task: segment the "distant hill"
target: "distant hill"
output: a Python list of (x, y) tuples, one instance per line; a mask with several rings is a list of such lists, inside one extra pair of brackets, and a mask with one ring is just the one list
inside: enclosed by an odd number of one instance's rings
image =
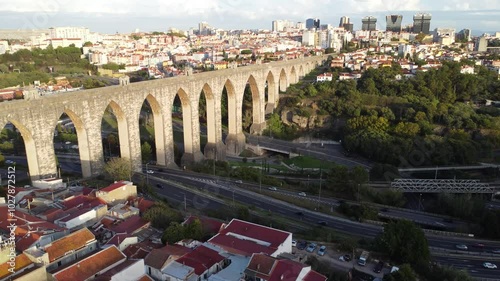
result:
[(49, 29), (25, 30), (27, 29), (0, 29), (0, 39), (5, 39), (26, 40), (30, 40), (31, 35), (32, 36), (37, 36), (43, 33), (49, 33)]

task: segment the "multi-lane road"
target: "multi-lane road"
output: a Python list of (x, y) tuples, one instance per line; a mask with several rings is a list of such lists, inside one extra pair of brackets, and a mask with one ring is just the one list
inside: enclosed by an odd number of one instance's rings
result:
[[(288, 218), (315, 225), (320, 221), (325, 221), (328, 227), (338, 231), (356, 236), (373, 238), (382, 232), (383, 228), (379, 226), (356, 222), (311, 211), (277, 200), (258, 194), (247, 189), (238, 187), (238, 184), (229, 183), (223, 180), (217, 181), (191, 175), (187, 176), (169, 170), (165, 172), (157, 172), (148, 176), (150, 183), (154, 186), (158, 183), (163, 184), (163, 189), (156, 189), (160, 194), (181, 204), (185, 201), (190, 206), (201, 210), (215, 208), (230, 205), (232, 198), (237, 202), (257, 207)], [(497, 271), (482, 268), (482, 261), (492, 261), (500, 265), (500, 255), (492, 256), (490, 252), (500, 248), (500, 242), (457, 237), (440, 236), (427, 234), (428, 243), (434, 255), (438, 255), (436, 261), (444, 264), (458, 266), (467, 269), (471, 275), (483, 278), (492, 278)], [(459, 253), (455, 246), (459, 244), (469, 245), (469, 252), (462, 252), (463, 256), (452, 261), (445, 259), (443, 255)], [(196, 186), (195, 190), (202, 190), (209, 194), (208, 198), (198, 192), (189, 190), (186, 186)], [(471, 259), (478, 260), (472, 263), (473, 267), (469, 265)], [(227, 201), (222, 201), (219, 197), (225, 197)], [(445, 257), (452, 259), (449, 255)]]

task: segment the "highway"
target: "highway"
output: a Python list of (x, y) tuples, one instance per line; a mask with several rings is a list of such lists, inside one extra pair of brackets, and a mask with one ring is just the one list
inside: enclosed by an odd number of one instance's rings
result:
[[(149, 181), (154, 186), (158, 183), (164, 184), (165, 189), (156, 189), (159, 193), (170, 199), (180, 203), (184, 202), (184, 195), (186, 195), (186, 201), (188, 205), (200, 210), (204, 210), (214, 208), (219, 208), (226, 205), (218, 199), (202, 199), (202, 195), (192, 192), (187, 189), (172, 185), (161, 179), (166, 177), (169, 181), (173, 181), (187, 185), (196, 186), (200, 190), (204, 190), (212, 195), (212, 198), (219, 196), (226, 197), (226, 201), (230, 202), (233, 197), (235, 201), (248, 205), (252, 205), (290, 219), (297, 220), (316, 226), (318, 221), (327, 221), (328, 227), (337, 231), (359, 237), (373, 238), (382, 232), (382, 227), (373, 225), (356, 222), (311, 211), (243, 189), (239, 188), (234, 184), (228, 184), (222, 181), (217, 183), (203, 178), (186, 177), (168, 173), (156, 172), (152, 175), (149, 175)], [(479, 252), (475, 255), (484, 255), (484, 257), (478, 257), (474, 265), (479, 266), (485, 261), (489, 261), (491, 259), (489, 252), (495, 249), (500, 249), (500, 241), (488, 241), (464, 238), (431, 235), (427, 235), (429, 246), (432, 247), (433, 255), (441, 255), (446, 252), (455, 252), (457, 244), (463, 244), (468, 245), (470, 253)], [(469, 271), (473, 276), (485, 278), (491, 278), (491, 272), (478, 267), (474, 267)], [(451, 265), (459, 265), (464, 268), (468, 266), (469, 258), (463, 258), (461, 262), (459, 259), (451, 261), (447, 260), (439, 260), (440, 263)], [(478, 243), (484, 244), (482, 248), (472, 246)], [(500, 265), (500, 254), (493, 259), (498, 260)], [(304, 215), (298, 215), (297, 212), (302, 212)]]
[(248, 143), (283, 151), (292, 152), (302, 155), (311, 156), (319, 159), (333, 162), (350, 167), (357, 166), (361, 166), (368, 169), (374, 164), (367, 160), (347, 157), (343, 154), (345, 149), (340, 145), (325, 145), (323, 146), (316, 144), (295, 143), (271, 138), (264, 136), (255, 136), (246, 134), (246, 139)]
[[(468, 271), (471, 276), (483, 278), (489, 278), (495, 280), (500, 280), (500, 273), (499, 269), (488, 269), (483, 267), (483, 262), (488, 261), (480, 258), (466, 257), (460, 257), (438, 256), (433, 256), (433, 260), (438, 263), (444, 265), (452, 266), (455, 268)], [(500, 267), (500, 260), (495, 261), (489, 261)]]

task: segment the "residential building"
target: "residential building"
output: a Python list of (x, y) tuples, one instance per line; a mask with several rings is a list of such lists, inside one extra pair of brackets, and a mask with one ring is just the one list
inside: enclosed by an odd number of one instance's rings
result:
[(431, 18), (432, 18), (431, 14), (425, 13), (419, 13), (414, 15), (413, 20), (413, 32), (418, 34), (419, 33), (430, 34), (430, 26)]
[(350, 18), (346, 16), (342, 16), (340, 19), (339, 27), (344, 27), (344, 24), (346, 24), (350, 23)]
[(99, 218), (98, 214), (106, 213), (107, 209), (107, 205), (103, 204), (90, 208), (74, 209), (69, 214), (54, 221), (54, 223), (64, 228), (71, 230), (77, 229), (87, 225), (87, 223), (92, 223), (96, 222)]
[(71, 266), (65, 267), (52, 273), (53, 278), (57, 281), (80, 280), (88, 280), (101, 274), (122, 263), (126, 260), (126, 256), (114, 246), (111, 246), (72, 264)]
[(455, 29), (451, 28), (437, 28), (434, 30), (434, 34), (433, 41), (438, 43), (441, 45), (449, 45), (454, 43), (455, 41)]
[(485, 52), (487, 51), (488, 41), (486, 37), (485, 36), (481, 36), (476, 39), (475, 46), (475, 51), (480, 52)]
[(134, 207), (127, 204), (122, 204), (120, 203), (111, 208), (108, 212), (108, 216), (115, 217), (121, 219), (125, 219), (134, 215), (139, 215), (140, 213), (139, 209)]
[(161, 248), (153, 249), (145, 258), (145, 267), (146, 273), (152, 277), (156, 280), (166, 280), (167, 276), (162, 272), (164, 268), (172, 262), (178, 259), (184, 255), (192, 251), (192, 250), (186, 247), (179, 245), (176, 244), (172, 245), (167, 245)]
[(291, 253), (292, 249), (291, 243), (292, 239), (292, 234), (288, 232), (239, 220), (238, 219), (234, 219), (216, 235), (207, 241), (207, 243), (219, 247), (228, 253), (250, 257), (254, 253), (265, 253), (274, 257), (282, 253)]
[(44, 265), (48, 271), (50, 271), (62, 266), (69, 264), (90, 253), (98, 249), (96, 237), (86, 228), (77, 231), (59, 239), (43, 247), (26, 250), (24, 253), (35, 263)]
[(113, 205), (125, 202), (128, 198), (137, 196), (137, 188), (132, 182), (126, 181), (119, 181), (109, 186), (99, 190), (96, 192), (96, 196), (104, 201), (108, 204)]
[(316, 31), (312, 30), (305, 30), (302, 35), (302, 44), (305, 46), (316, 46), (316, 40), (317, 34), (316, 36)]
[(119, 264), (100, 274), (96, 279), (104, 281), (104, 280), (109, 281), (138, 281), (136, 280), (142, 281), (153, 280), (152, 278), (145, 274), (144, 269), (144, 259), (139, 259), (137, 260), (127, 260)]
[(245, 276), (245, 280), (252, 281), (271, 281), (276, 280), (299, 281), (326, 281), (327, 277), (311, 269), (311, 267), (299, 262), (285, 259), (279, 260), (273, 257), (263, 254), (253, 254), (244, 272)]
[(375, 17), (371, 16), (367, 16), (362, 19), (362, 30), (365, 31), (374, 31), (377, 29), (376, 26), (377, 20)]
[(316, 82), (320, 82), (331, 81), (333, 80), (333, 74), (331, 73), (325, 73), (318, 75), (316, 78)]
[(386, 18), (386, 31), (399, 32), (397, 33), (401, 32), (401, 27), (403, 15), (387, 15)]
[(53, 28), (49, 28), (49, 38), (54, 39), (56, 38), (61, 39), (76, 38), (81, 39), (87, 41), (89, 41), (90, 31), (88, 28), (82, 27), (57, 27)]
[(310, 18), (306, 20), (306, 29), (319, 29), (320, 27), (320, 20), (316, 18)]
[(35, 280), (40, 281), (47, 281), (47, 272), (45, 266), (38, 266), (33, 263), (28, 256), (23, 253), (16, 256), (14, 262), (13, 260), (14, 266), (13, 268), (11, 262), (7, 262), (0, 264), (0, 281), (31, 281)]

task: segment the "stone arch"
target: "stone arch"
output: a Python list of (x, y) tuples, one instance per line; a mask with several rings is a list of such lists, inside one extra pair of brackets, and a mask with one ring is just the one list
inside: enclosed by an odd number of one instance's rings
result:
[[(181, 102), (182, 112), (183, 133), (184, 143), (184, 153), (182, 157), (182, 162), (191, 161), (191, 159), (187, 159), (191, 154), (192, 156), (195, 150), (199, 151), (199, 147), (195, 148), (193, 146), (193, 136), (192, 123), (191, 125), (192, 119), (192, 108), (191, 101), (187, 92), (181, 87), (177, 90), (176, 94), (179, 98)], [(172, 105), (175, 99), (175, 95), (173, 100), (172, 98)]]
[(267, 98), (266, 102), (265, 113), (268, 114), (272, 113), (279, 98), (279, 95), (274, 75), (273, 75), (272, 71), (269, 71), (266, 78), (267, 86)]
[(118, 103), (112, 100), (107, 104), (112, 110), (115, 117), (117, 121), (118, 127), (118, 134), (120, 153), (121, 158), (127, 158), (132, 160), (132, 157), (130, 149), (130, 145), (128, 127), (126, 116), (122, 108)]
[(292, 66), (292, 67), (290, 71), (290, 84), (294, 84), (298, 82), (297, 72), (295, 68), (295, 66)]
[(309, 71), (310, 73), (312, 69), (311, 70), (311, 66), (310, 62), (307, 62), (305, 66), (305, 71), (308, 75)]
[(287, 75), (285, 69), (281, 69), (279, 77), (279, 91), (282, 92), (286, 92), (287, 88), (289, 84), (288, 85), (288, 80)]
[(164, 126), (164, 122), (162, 112), (162, 108), (160, 104), (156, 98), (152, 94), (148, 94), (144, 100), (148, 102), (153, 114), (154, 130), (155, 144), (156, 152), (156, 159), (157, 165), (166, 165), (167, 162), (165, 150), (165, 141)]
[(304, 71), (303, 65), (301, 65), (300, 64), (298, 73), (299, 79), (301, 79), (305, 76)]
[(84, 178), (92, 176), (92, 161), (91, 156), (89, 139), (86, 127), (80, 116), (79, 116), (73, 111), (68, 108), (64, 108), (63, 112), (58, 115), (56, 122), (53, 127), (54, 129), (57, 125), (57, 122), (63, 114), (66, 114), (70, 119), (72, 121), (76, 131), (78, 143), (79, 156), (80, 158), (82, 175)]
[(38, 155), (37, 150), (33, 136), (30, 130), (25, 127), (21, 122), (15, 119), (8, 119), (7, 121), (13, 124), (17, 130), (21, 133), (25, 146), (27, 160), (28, 166), (29, 174), (31, 178), (38, 178), (46, 175), (42, 175), (40, 169), (38, 159)]
[(265, 111), (264, 104), (263, 100), (264, 100), (264, 92), (259, 90), (259, 85), (256, 79), (252, 73), (247, 80), (250, 87), (252, 98), (252, 124), (250, 130), (250, 134), (260, 134), (263, 130), (262, 126), (265, 125)]
[(198, 101), (201, 97), (202, 93), (204, 94), (206, 102), (207, 127), (207, 143), (216, 143), (216, 125), (215, 118), (216, 120), (215, 104), (215, 100), (214, 95), (212, 89), (208, 84), (209, 83), (205, 83), (202, 88), (202, 91), (200, 91), (200, 96), (198, 97)]
[(237, 112), (237, 100), (236, 91), (233, 82), (229, 79), (228, 78), (224, 84), (227, 92), (228, 104), (228, 126), (229, 134), (236, 134), (240, 132), (241, 130), (241, 120), (236, 119), (238, 115)]

